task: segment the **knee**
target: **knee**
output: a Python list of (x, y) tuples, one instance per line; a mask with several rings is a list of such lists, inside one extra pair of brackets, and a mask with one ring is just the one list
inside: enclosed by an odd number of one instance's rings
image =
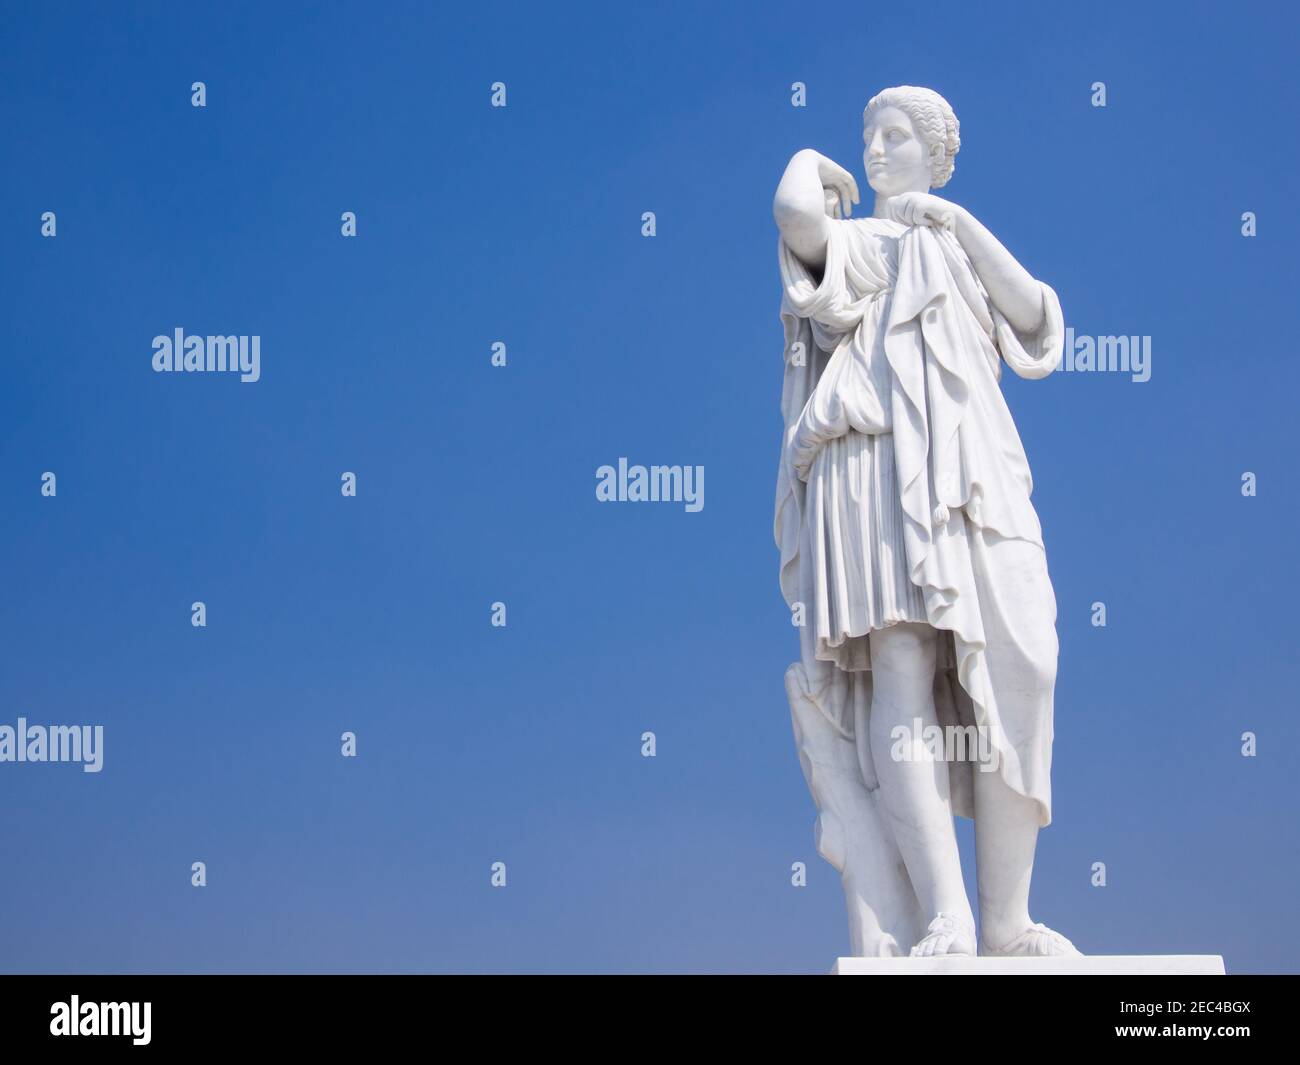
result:
[(875, 682), (897, 680), (930, 685), (934, 674), (937, 645), (935, 630), (927, 625), (912, 623), (901, 623), (871, 632), (870, 641), (871, 668)]

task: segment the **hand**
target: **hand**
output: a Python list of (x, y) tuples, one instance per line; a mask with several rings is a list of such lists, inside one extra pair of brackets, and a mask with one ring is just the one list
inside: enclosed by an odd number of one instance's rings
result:
[(824, 190), (828, 217), (836, 218), (847, 218), (851, 216), (852, 205), (859, 203), (859, 194), (855, 180), (849, 172), (825, 156), (819, 156), (818, 167), (818, 176)]
[(891, 219), (904, 225), (927, 225), (952, 231), (955, 227), (957, 215), (961, 208), (957, 205), (932, 194), (917, 192), (904, 192), (890, 199), (887, 204), (888, 215)]

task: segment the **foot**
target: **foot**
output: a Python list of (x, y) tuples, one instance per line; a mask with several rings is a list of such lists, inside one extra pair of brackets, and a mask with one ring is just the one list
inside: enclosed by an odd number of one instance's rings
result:
[(974, 932), (973, 926), (947, 913), (939, 913), (927, 928), (927, 933), (910, 951), (911, 957), (960, 956), (971, 956), (975, 955)]
[(1030, 957), (1076, 956), (1081, 954), (1066, 937), (1040, 923), (1034, 923), (1000, 947), (992, 948), (984, 941), (981, 952), (984, 956), (1001, 957), (1021, 956)]

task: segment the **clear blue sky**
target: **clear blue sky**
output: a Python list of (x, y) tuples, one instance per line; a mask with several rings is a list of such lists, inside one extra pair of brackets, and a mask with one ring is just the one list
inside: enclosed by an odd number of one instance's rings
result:
[[(919, 5), (896, 11), (771, 5), (495, 6), (482, 15), (427, 5), (9, 5), (0, 75), (0, 332), (6, 381), (0, 393), (1, 721), (103, 724), (106, 766), (97, 776), (67, 765), (0, 764), (0, 969), (8, 971), (825, 971), (848, 942), (838, 875), (814, 853), (813, 808), (797, 763), (781, 675), (798, 650), (778, 588), (772, 525), (782, 342), (771, 196), (788, 156), (812, 145), (861, 175), (860, 111), (871, 93), (899, 82), (936, 87), (956, 107), (964, 144), (946, 195), (968, 207), (1058, 293), (1076, 332), (1152, 336), (1152, 380), (1097, 373), (1003, 381), (1032, 465), (1060, 616), (1053, 824), (1040, 839), (1032, 909), (1090, 953), (1224, 953), (1230, 971), (1294, 970), (1297, 940), (1296, 453), (1296, 16), (1282, 5)], [(175, 330), (262, 336), (260, 382), (151, 373), (151, 338)], [(706, 508), (597, 503), (594, 470), (617, 460), (705, 465)], [(341, 471), (359, 473), (357, 499), (339, 496)], [(340, 732), (358, 734), (359, 758), (339, 756)], [(507, 862), (508, 888), (489, 887), (489, 864)], [(358, 238), (339, 236), (342, 211), (358, 213)], [(492, 601), (508, 603), (508, 628), (489, 626)], [(495, 80), (508, 84), (508, 108), (488, 107)], [(642, 731), (658, 734), (658, 758), (640, 757)], [(488, 365), (495, 340), (508, 344), (508, 369)], [(57, 212), (58, 237), (40, 237), (41, 212)], [(191, 601), (207, 603), (208, 628), (190, 626)], [(189, 886), (194, 860), (207, 862), (209, 887)], [(190, 107), (192, 81), (207, 82), (208, 107)], [(793, 81), (808, 83), (808, 107), (790, 107)], [(1258, 212), (1259, 236), (1239, 235), (1245, 210)], [(59, 476), (55, 500), (38, 492), (44, 470)], [(803, 860), (810, 885), (790, 886), (790, 863)], [(1258, 497), (1241, 497), (1242, 472), (1258, 474)], [(1246, 730), (1258, 733), (1258, 758), (1238, 752)], [(1095, 600), (1108, 604), (1107, 628), (1089, 624)], [(1094, 861), (1107, 863), (1108, 887), (1090, 886)], [(1089, 106), (1096, 80), (1107, 83), (1108, 107)]]

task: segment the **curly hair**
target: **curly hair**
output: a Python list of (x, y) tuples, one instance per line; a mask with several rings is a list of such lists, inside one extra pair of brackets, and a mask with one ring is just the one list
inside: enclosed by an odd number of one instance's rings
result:
[(931, 188), (939, 188), (947, 183), (955, 169), (955, 157), (960, 148), (959, 123), (953, 109), (943, 97), (931, 89), (913, 86), (899, 86), (885, 89), (871, 98), (863, 112), (864, 126), (868, 123), (873, 112), (888, 106), (898, 108), (909, 116), (917, 133), (932, 152), (934, 145), (942, 145), (943, 154), (933, 158)]

